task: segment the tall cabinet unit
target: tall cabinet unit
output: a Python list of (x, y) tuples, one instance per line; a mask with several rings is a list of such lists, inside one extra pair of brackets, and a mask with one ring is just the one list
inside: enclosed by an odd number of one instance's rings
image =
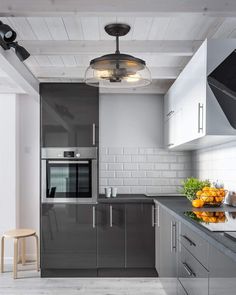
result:
[(41, 147), (89, 147), (98, 146), (99, 126), (99, 101), (98, 88), (96, 87), (89, 86), (83, 83), (40, 83), (41, 107)]
[[(229, 68), (228, 64), (233, 63), (236, 58), (236, 54), (232, 58), (232, 54), (236, 47), (236, 40), (206, 40), (201, 46), (181, 73), (177, 79), (168, 91), (164, 99), (164, 112), (165, 146), (171, 149), (195, 149), (223, 142), (235, 138), (236, 130), (230, 121), (226, 111), (222, 109), (219, 103), (222, 95), (227, 91), (231, 93), (224, 85), (218, 82), (214, 82), (221, 91), (212, 91), (212, 86), (208, 83), (213, 83), (212, 72), (216, 69), (220, 68), (224, 62), (231, 55), (230, 61), (224, 66), (234, 77), (236, 73), (235, 69)], [(220, 76), (219, 71), (213, 76)], [(227, 105), (226, 110), (230, 111)], [(231, 75), (228, 80), (232, 79)], [(235, 103), (232, 103), (236, 107)]]

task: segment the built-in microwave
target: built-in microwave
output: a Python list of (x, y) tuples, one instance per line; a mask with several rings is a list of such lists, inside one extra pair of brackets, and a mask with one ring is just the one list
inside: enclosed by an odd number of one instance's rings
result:
[(87, 148), (43, 148), (41, 152), (41, 201), (44, 203), (66, 202), (67, 203), (96, 203), (98, 190), (98, 180), (97, 176), (98, 172), (97, 161), (97, 148), (93, 147)]

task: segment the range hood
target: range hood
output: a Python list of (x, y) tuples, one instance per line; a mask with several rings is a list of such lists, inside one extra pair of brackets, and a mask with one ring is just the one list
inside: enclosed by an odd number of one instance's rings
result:
[(231, 126), (236, 130), (236, 49), (208, 75), (207, 80), (210, 87), (223, 111)]

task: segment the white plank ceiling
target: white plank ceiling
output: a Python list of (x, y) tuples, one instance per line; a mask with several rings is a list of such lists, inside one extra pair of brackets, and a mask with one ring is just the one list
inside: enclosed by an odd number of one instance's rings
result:
[(104, 31), (104, 25), (114, 22), (122, 22), (127, 23), (131, 26), (131, 30), (129, 34), (121, 39), (120, 43), (121, 51), (134, 55), (145, 60), (150, 68), (152, 75), (155, 84), (160, 86), (157, 91), (166, 92), (167, 89), (185, 66), (205, 38), (236, 38), (236, 16), (215, 14), (206, 15), (197, 13), (185, 13), (156, 15), (151, 15), (141, 14), (129, 17), (125, 14), (116, 16), (114, 14), (98, 15), (79, 15), (34, 16), (29, 13), (25, 16), (1, 16), (0, 12), (0, 20), (8, 24), (16, 30), (19, 43), (25, 46), (31, 54), (30, 58), (25, 61), (26, 65), (39, 80), (44, 81), (78, 81), (82, 80), (85, 71), (91, 59), (104, 54), (114, 52), (115, 48), (114, 38), (107, 35)]

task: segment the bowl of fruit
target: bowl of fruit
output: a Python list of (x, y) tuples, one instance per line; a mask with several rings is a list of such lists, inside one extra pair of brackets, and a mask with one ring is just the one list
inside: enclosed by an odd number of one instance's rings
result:
[(220, 207), (223, 202), (227, 191), (222, 187), (220, 188), (207, 186), (205, 187), (204, 187), (200, 190), (196, 192), (196, 201), (199, 200), (202, 202), (203, 206), (206, 207)]
[(227, 220), (225, 213), (226, 212), (213, 212), (197, 211), (193, 211), (193, 213), (197, 219), (197, 221), (201, 222), (210, 223), (225, 223)]

